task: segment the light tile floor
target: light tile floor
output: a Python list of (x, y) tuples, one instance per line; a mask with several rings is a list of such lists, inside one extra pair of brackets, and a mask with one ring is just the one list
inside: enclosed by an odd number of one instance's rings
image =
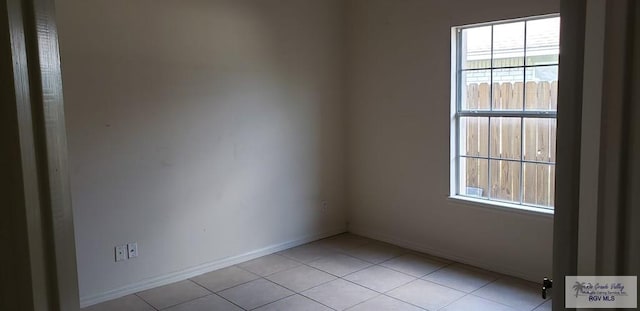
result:
[(151, 311), (156, 310), (179, 311), (249, 310), (270, 311), (322, 311), (326, 310), (409, 311), (439, 310), (448, 311), (540, 311), (551, 310), (550, 300), (543, 301), (537, 284), (442, 259), (347, 233), (321, 240), (195, 277), (191, 279), (152, 289), (89, 307), (83, 311)]

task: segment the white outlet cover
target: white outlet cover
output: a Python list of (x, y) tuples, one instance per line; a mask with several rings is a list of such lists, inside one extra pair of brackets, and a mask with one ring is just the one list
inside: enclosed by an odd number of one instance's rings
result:
[(127, 245), (128, 253), (128, 258), (133, 258), (138, 256), (138, 248), (137, 243), (130, 243)]
[(127, 245), (120, 245), (115, 247), (115, 261), (117, 262), (122, 261), (127, 259)]

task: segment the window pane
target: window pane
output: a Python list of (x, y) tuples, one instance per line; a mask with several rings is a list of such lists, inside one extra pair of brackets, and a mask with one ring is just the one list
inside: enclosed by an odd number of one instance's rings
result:
[(458, 32), (456, 53), (460, 67), (456, 73), (458, 81), (456, 92), (457, 111), (461, 113), (456, 120), (457, 126), (457, 194), (490, 200), (535, 206), (542, 208), (553, 208), (554, 200), (557, 120), (553, 117), (557, 109), (560, 20), (558, 16), (496, 23), (488, 26), (464, 28)]
[(543, 66), (541, 67), (532, 67), (526, 68), (525, 108), (525, 110), (536, 111), (557, 111), (558, 79), (558, 66)]
[(554, 203), (555, 187), (555, 165), (544, 164), (524, 163), (523, 194), (523, 203), (526, 204), (537, 205), (549, 207), (553, 207)]
[(485, 26), (483, 27), (477, 27), (465, 29), (462, 30), (461, 39), (461, 61), (462, 69), (477, 68), (491, 68), (491, 26)]
[(490, 172), (491, 180), (490, 184), (491, 188), (491, 199), (520, 203), (520, 188), (521, 164), (520, 162), (496, 160), (490, 160)]
[(505, 117), (492, 117), (490, 120), (490, 154), (492, 158), (498, 158), (520, 160), (521, 158), (521, 118)]
[(555, 17), (553, 18), (548, 18), (528, 21), (526, 27), (526, 53), (527, 65), (556, 64), (558, 63), (560, 29), (560, 17)]
[(551, 162), (555, 163), (556, 159), (556, 137), (557, 123), (556, 119), (530, 118), (524, 118), (524, 141), (523, 146), (524, 156), (524, 160), (528, 161)]
[(491, 71), (489, 70), (474, 70), (470, 71), (463, 71), (461, 74), (461, 104), (462, 110), (489, 110)]
[(488, 155), (488, 118), (484, 117), (462, 117), (460, 120), (460, 155), (487, 157)]
[(523, 110), (523, 102), (524, 96), (523, 92), (524, 76), (524, 68), (510, 68), (508, 69), (497, 69), (493, 70), (493, 83), (492, 104), (494, 110)]
[(482, 197), (486, 198), (488, 195), (488, 159), (482, 159), (468, 158), (460, 157), (460, 174), (459, 178), (460, 184), (459, 194), (469, 196)]
[(493, 67), (524, 66), (525, 30), (525, 22), (516, 22), (514, 23), (498, 24), (493, 27)]

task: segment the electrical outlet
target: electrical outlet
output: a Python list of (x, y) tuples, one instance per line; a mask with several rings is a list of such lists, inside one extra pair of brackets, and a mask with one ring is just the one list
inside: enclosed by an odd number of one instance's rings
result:
[(122, 261), (127, 259), (127, 245), (120, 245), (115, 247), (115, 261), (117, 262)]
[(136, 242), (132, 242), (134, 243), (130, 243), (127, 245), (128, 251), (128, 258), (131, 258), (138, 257), (138, 247)]

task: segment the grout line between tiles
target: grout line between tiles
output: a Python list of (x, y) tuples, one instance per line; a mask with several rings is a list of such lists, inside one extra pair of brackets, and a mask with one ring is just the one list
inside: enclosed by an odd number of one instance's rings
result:
[[(483, 299), (514, 309), (518, 309), (518, 307), (515, 307), (486, 297), (479, 296), (475, 293), (481, 289), (494, 283), (500, 280), (505, 277), (500, 277), (493, 281), (488, 283), (481, 287), (468, 294), (469, 295), (479, 298)], [(542, 302), (542, 303), (531, 309), (529, 310), (533, 310), (542, 304), (546, 302), (546, 300)]]
[(345, 255), (353, 257), (366, 262), (370, 263), (374, 265), (380, 265), (380, 264), (396, 258), (405, 255), (410, 253), (404, 253), (393, 255), (392, 257), (382, 260), (384, 261), (378, 262), (373, 262), (356, 256), (348, 253), (344, 253)]
[[(233, 288), (249, 283), (265, 277), (260, 276), (249, 271), (248, 271), (236, 266), (233, 266), (241, 269), (245, 271), (253, 274), (257, 276), (258, 278), (243, 282), (215, 292), (216, 294)], [(201, 286), (203, 285), (197, 284)], [(196, 283), (198, 282), (193, 281)], [(220, 296), (219, 294), (218, 296)]]
[[(226, 298), (221, 296), (216, 293), (212, 291), (200, 284), (195, 281), (191, 280), (192, 282), (210, 292), (211, 294), (206, 296), (200, 297), (200, 298), (207, 297), (213, 295), (214, 295), (234, 305), (243, 310), (247, 310), (233, 302)], [(199, 298), (195, 298), (198, 299), (200, 299)], [(248, 283), (247, 281), (246, 283)], [(193, 301), (192, 299), (191, 301)]]
[(159, 309), (160, 311), (163, 310), (167, 310), (167, 309), (182, 305), (183, 304), (189, 303), (202, 298), (209, 297), (216, 294), (213, 293), (210, 293), (204, 296), (199, 297), (182, 302)]
[(303, 292), (296, 293), (303, 297), (313, 301), (326, 307), (332, 310), (337, 310), (321, 302), (316, 300), (311, 297), (304, 295)]
[[(203, 288), (203, 289), (211, 294), (215, 293), (214, 292), (205, 287), (194, 281), (190, 279), (187, 279), (187, 281), (189, 281), (198, 286), (199, 287)], [(194, 298), (196, 299), (191, 299), (194, 300), (199, 298)], [(205, 297), (204, 295), (203, 297)]]
[[(470, 292), (469, 294), (473, 294), (481, 289), (490, 285), (496, 282), (502, 278), (500, 277), (498, 277), (498, 278), (490, 282), (489, 282), (486, 284)], [(479, 297), (481, 296), (474, 295), (474, 296)]]
[[(219, 291), (220, 292), (226, 291), (237, 287), (248, 283), (263, 279), (278, 286), (282, 287), (290, 291), (295, 293), (295, 292), (276, 283), (270, 280), (265, 277), (260, 276), (259, 278), (252, 280), (227, 288), (223, 290)], [(264, 304), (256, 307), (252, 309), (246, 309), (237, 304), (223, 296), (216, 293), (213, 293), (220, 297), (244, 310), (252, 310), (261, 307), (270, 303)], [(290, 295), (286, 296), (275, 301), (278, 301), (285, 298), (292, 296)]]
[[(444, 287), (455, 290), (466, 294), (464, 296), (469, 295), (478, 290), (498, 280), (500, 278), (493, 280), (492, 280), (476, 289), (472, 290), (471, 292), (467, 292), (450, 286), (443, 284), (442, 284), (429, 280), (423, 278), (437, 271), (441, 269), (439, 269), (422, 277), (418, 278), (418, 279)], [(484, 298), (476, 295), (473, 296)]]
[(450, 305), (451, 305), (460, 300), (470, 295), (469, 293), (464, 293), (466, 294), (461, 297), (437, 309), (440, 310), (441, 310), (445, 308)]
[(428, 311), (427, 309), (420, 306), (414, 304), (410, 302), (406, 301), (403, 300), (386, 294), (381, 294), (389, 298), (405, 303), (418, 308), (422, 310)]
[(392, 267), (386, 266), (380, 264), (379, 266), (401, 273), (414, 277), (418, 279), (421, 279), (426, 276), (430, 274), (439, 270), (444, 267), (439, 268), (428, 273), (420, 276), (416, 276), (402, 271), (396, 269)]
[(380, 295), (377, 295), (371, 298), (365, 300), (352, 306), (351, 306), (344, 310), (347, 311), (354, 308), (359, 305), (363, 304), (369, 301), (379, 297), (384, 295), (382, 294), (378, 294)]
[(304, 264), (298, 261), (276, 253), (275, 253), (254, 259), (251, 261), (260, 259), (264, 257), (269, 256), (275, 255), (294, 262), (298, 265), (292, 267), (286, 268), (285, 269), (273, 272), (263, 275), (257, 273), (249, 270), (240, 266), (240, 265), (244, 263), (240, 263), (236, 266), (241, 269), (251, 273), (257, 276), (264, 278), (281, 272), (290, 270), (301, 266)]
[[(283, 253), (277, 253), (280, 254), (282, 256), (300, 263), (302, 264), (306, 264), (305, 262), (296, 258), (290, 257), (290, 256)], [(309, 263), (321, 258), (321, 257), (325, 257), (323, 256), (318, 256), (308, 261)], [(317, 247), (325, 249), (328, 251), (330, 251), (330, 250), (325, 248), (321, 246), (315, 246)], [(301, 246), (306, 246), (307, 244), (303, 245)]]
[[(176, 304), (170, 305), (160, 309), (155, 309), (158, 310), (165, 310), (182, 304), (194, 301), (195, 300), (205, 297), (207, 297), (213, 294), (215, 294), (214, 293), (200, 285), (195, 282), (194, 282), (189, 279), (185, 280), (195, 284), (197, 286), (202, 288), (209, 293), (209, 294), (184, 301)], [(174, 284), (176, 283), (171, 283)]]
[[(362, 270), (363, 270), (375, 265), (366, 262), (368, 265), (364, 267), (354, 271), (348, 273), (343, 276), (341, 276), (334, 274), (330, 272), (317, 267), (312, 266), (308, 264), (303, 264), (305, 265), (312, 268), (316, 269), (329, 274), (338, 278), (342, 278), (347, 275), (358, 272)], [(355, 259), (357, 259), (356, 257)]]
[(322, 270), (317, 269), (312, 267), (309, 267), (315, 269), (323, 273), (330, 275), (335, 278), (332, 279), (327, 281), (322, 282), (311, 287), (303, 290), (302, 291), (298, 291), (287, 287), (285, 285), (279, 284), (276, 282), (269, 279), (266, 279), (278, 285), (296, 293), (300, 293), (325, 284), (336, 280), (340, 278), (341, 277), (336, 277), (336, 276), (326, 272)]
[(218, 295), (214, 293), (214, 295), (216, 295), (222, 299), (237, 307), (242, 310), (246, 310), (244, 311), (248, 310), (244, 308), (230, 300), (225, 297), (224, 297), (220, 295)]
[(516, 310), (520, 308), (516, 307), (509, 305), (506, 304), (489, 298), (478, 296), (471, 293), (470, 292), (469, 296), (474, 296), (474, 297), (490, 301)]
[(139, 293), (136, 293), (132, 294), (141, 300), (146, 304), (152, 308), (152, 309), (157, 311), (160, 310), (156, 308), (148, 302), (143, 298), (142, 297), (137, 294)]
[[(380, 294), (385, 294), (398, 288), (413, 282), (419, 279), (414, 276), (403, 273), (398, 271), (392, 270), (392, 271), (400, 273), (408, 276), (413, 278), (412, 280), (402, 284), (384, 292), (379, 291), (368, 287), (362, 284), (357, 283), (353, 281), (347, 279), (343, 277), (340, 277), (340, 279), (368, 289)], [(372, 267), (378, 266), (379, 267), (389, 269), (385, 267), (378, 265), (373, 265), (375, 266), (370, 266), (364, 269), (345, 275), (345, 277), (356, 273)]]
[[(255, 310), (262, 307), (285, 299), (296, 295), (298, 293), (294, 292), (292, 294), (267, 303), (260, 305), (248, 310)], [(243, 309), (246, 310), (248, 309)]]
[[(326, 271), (319, 269), (320, 270), (331, 275), (341, 279), (350, 274), (359, 272), (366, 269), (370, 267), (372, 267), (372, 265), (371, 265), (364, 267), (347, 274), (346, 274), (342, 276), (336, 275), (327, 271)], [(318, 269), (317, 267), (316, 269)]]

